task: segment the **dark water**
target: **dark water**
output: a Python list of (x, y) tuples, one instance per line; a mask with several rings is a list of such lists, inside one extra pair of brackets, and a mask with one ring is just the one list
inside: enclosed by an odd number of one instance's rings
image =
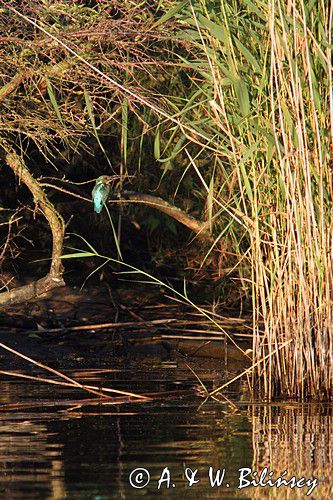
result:
[[(73, 499), (150, 498), (232, 498), (236, 496), (248, 498), (261, 498), (269, 495), (273, 498), (307, 498), (308, 485), (301, 488), (252, 487), (239, 489), (239, 469), (247, 467), (259, 473), (266, 467), (274, 473), (273, 480), (286, 470), (288, 478), (318, 478), (319, 484), (313, 491), (312, 498), (330, 498), (332, 493), (333, 437), (332, 407), (290, 404), (266, 405), (250, 404), (235, 394), (228, 395), (235, 405), (212, 401), (204, 402), (191, 387), (197, 383), (186, 371), (177, 372), (163, 368), (163, 378), (159, 369), (98, 373), (91, 371), (70, 374), (78, 380), (96, 384), (103, 377), (103, 385), (139, 391), (174, 391), (156, 401), (117, 405), (86, 405), (81, 401), (95, 396), (77, 390), (2, 376), (0, 386), (0, 499)], [(149, 471), (150, 480), (145, 487), (136, 490), (130, 483), (130, 473), (140, 467), (145, 481)], [(218, 469), (226, 471), (221, 487), (212, 487), (209, 480), (209, 467), (215, 476)], [(195, 478), (198, 482), (190, 487), (185, 474), (185, 468), (197, 471)], [(159, 479), (164, 480), (158, 489)]]

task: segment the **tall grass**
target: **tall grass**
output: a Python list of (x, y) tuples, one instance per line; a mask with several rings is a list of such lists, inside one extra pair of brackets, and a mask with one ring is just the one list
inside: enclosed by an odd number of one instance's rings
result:
[(211, 3), (202, 0), (182, 13), (182, 21), (188, 22), (187, 38), (195, 46), (191, 56), (181, 58), (203, 77), (196, 99), (199, 103), (195, 112), (202, 117), (201, 124), (214, 151), (209, 158), (215, 178), (213, 195), (208, 190), (209, 182), (202, 171), (207, 153), (203, 147), (194, 158), (188, 153), (192, 166), (204, 185), (215, 213), (234, 222), (235, 250), (245, 235), (249, 250), (249, 279), (252, 289), (254, 325), (253, 363), (259, 363), (253, 379), (266, 397), (280, 396), (324, 399), (333, 395), (333, 270), (332, 180), (333, 144), (332, 52), (332, 4), (324, 2), (244, 0), (239, 2), (216, 2), (214, 11)]
[[(290, 396), (326, 397), (333, 394), (333, 277), (332, 174), (332, 128), (333, 122), (332, 95), (331, 50), (332, 10), (323, 2), (315, 4), (312, 13), (305, 2), (290, 3), (272, 2), (267, 12), (270, 45), (269, 110), (274, 136), (274, 153), (270, 165), (262, 164), (255, 178), (255, 207), (253, 218), (256, 227), (252, 240), (254, 280), (254, 308), (256, 316), (256, 334), (254, 342), (254, 353), (257, 358), (268, 352), (281, 341), (292, 340), (285, 350), (272, 357), (259, 373), (265, 393), (270, 397), (274, 391)], [(264, 337), (259, 337), (259, 319), (263, 320)], [(268, 200), (270, 204), (269, 210), (262, 209)]]

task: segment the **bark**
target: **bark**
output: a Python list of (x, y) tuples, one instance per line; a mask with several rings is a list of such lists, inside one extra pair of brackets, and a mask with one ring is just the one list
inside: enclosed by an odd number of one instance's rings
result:
[(209, 230), (210, 226), (209, 221), (202, 222), (189, 215), (179, 208), (158, 197), (151, 195), (138, 193), (130, 191), (123, 191), (118, 194), (119, 200), (113, 200), (110, 202), (127, 203), (141, 203), (152, 207), (168, 215), (187, 227), (191, 230), (196, 233), (199, 238), (203, 240), (210, 241), (211, 239), (211, 235)]
[(18, 287), (0, 294), (0, 307), (24, 302), (38, 298), (55, 288), (66, 285), (62, 277), (63, 269), (61, 258), (62, 254), (65, 225), (61, 216), (47, 197), (39, 183), (31, 174), (22, 157), (18, 155), (14, 149), (5, 141), (1, 141), (1, 145), (6, 154), (5, 157), (7, 165), (11, 168), (20, 181), (25, 184), (32, 194), (37, 207), (44, 215), (51, 229), (53, 240), (51, 266), (48, 274), (44, 277), (24, 286)]

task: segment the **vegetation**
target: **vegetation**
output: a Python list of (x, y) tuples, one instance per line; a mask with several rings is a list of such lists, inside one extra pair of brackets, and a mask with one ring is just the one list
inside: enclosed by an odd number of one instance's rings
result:
[[(1, 25), (9, 27), (2, 39), (0, 104), (2, 108), (0, 127), (2, 147), (10, 167), (10, 152), (19, 153), (39, 185), (69, 194), (65, 182), (85, 183), (102, 175), (117, 176), (113, 191), (121, 191), (129, 183), (139, 192), (146, 193), (157, 188), (163, 198), (177, 197), (177, 205), (184, 209), (188, 198), (195, 218), (208, 221), (214, 241), (198, 256), (202, 267), (209, 262), (219, 276), (225, 268), (231, 269), (241, 302), (245, 296), (252, 300), (254, 337), (253, 344), (253, 382), (268, 399), (277, 396), (324, 399), (330, 398), (333, 392), (333, 272), (332, 175), (333, 159), (332, 24), (333, 7), (331, 2), (236, 0), (229, 2), (212, 0), (147, 2), (89, 1), (35, 1), (29, 2), (8, 2), (1, 10)], [(2, 256), (9, 255), (13, 221), (21, 215), (15, 212), (8, 218), (2, 208), (0, 221), (7, 229)], [(122, 215), (115, 218), (115, 239), (120, 242)], [(83, 168), (89, 154), (94, 158)], [(162, 223), (154, 218), (151, 227)]]

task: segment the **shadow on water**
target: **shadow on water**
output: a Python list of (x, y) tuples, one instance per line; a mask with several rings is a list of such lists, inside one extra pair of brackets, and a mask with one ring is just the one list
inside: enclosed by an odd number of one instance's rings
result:
[[(287, 478), (318, 478), (319, 484), (313, 491), (312, 498), (329, 498), (332, 491), (331, 473), (333, 464), (332, 419), (332, 408), (324, 405), (302, 405), (290, 403), (271, 405), (252, 404), (242, 401), (236, 393), (228, 394), (235, 406), (213, 401), (204, 402), (193, 390), (194, 381), (187, 372), (170, 368), (170, 376), (158, 369), (147, 370), (138, 366), (136, 370), (87, 370), (81, 373), (72, 371), (71, 375), (84, 382), (97, 384), (112, 380), (112, 386), (119, 389), (133, 387), (142, 393), (146, 391), (169, 392), (168, 397), (143, 403), (128, 403), (117, 406), (82, 406), (76, 401), (64, 407), (59, 403), (77, 398), (77, 391), (26, 381), (9, 379), (0, 381), (1, 412), (0, 417), (0, 459), (1, 465), (0, 494), (3, 499), (98, 499), (121, 498), (175, 498), (181, 496), (188, 498), (231, 498), (236, 496), (251, 498), (271, 497), (282, 498), (305, 498), (309, 487), (297, 488), (252, 487), (239, 489), (239, 468), (250, 468), (259, 474), (265, 467), (274, 472), (273, 480), (287, 470)], [(136, 489), (130, 485), (129, 475), (138, 467), (149, 471), (150, 481), (143, 489)], [(209, 467), (213, 467), (214, 477), (218, 469), (226, 469), (222, 486), (210, 487)], [(185, 468), (198, 471), (194, 478), (200, 481), (190, 487), (185, 474)], [(132, 482), (141, 480), (145, 482), (146, 471), (141, 471), (143, 476), (132, 475)], [(158, 491), (158, 482), (162, 477), (161, 487)], [(168, 482), (168, 470), (172, 478)]]

